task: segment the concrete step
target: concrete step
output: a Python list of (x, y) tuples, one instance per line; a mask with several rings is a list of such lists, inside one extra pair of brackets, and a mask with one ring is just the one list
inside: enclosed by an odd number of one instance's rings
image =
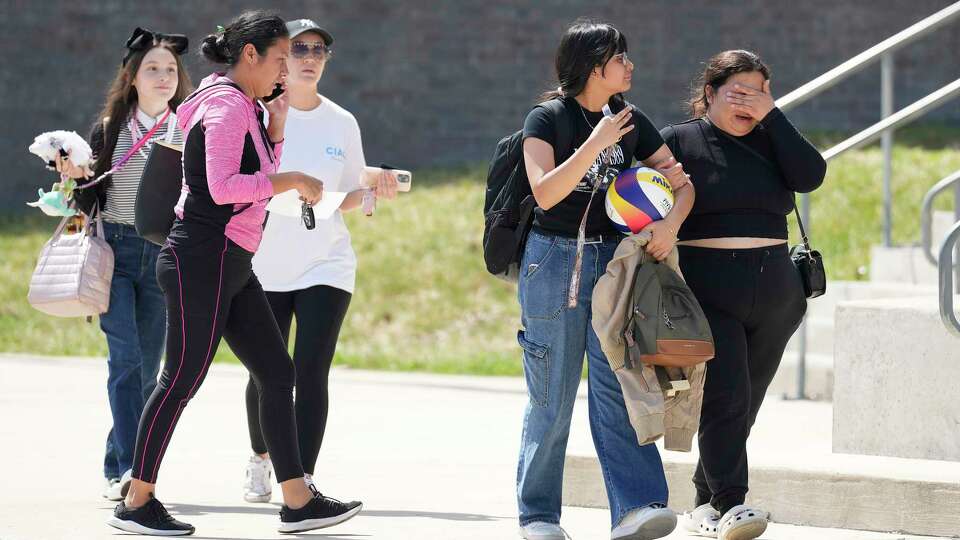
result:
[[(823, 401), (829, 401), (833, 399), (834, 385), (833, 355), (808, 353), (805, 360), (805, 397), (812, 400)], [(795, 398), (798, 394), (797, 382), (799, 376), (798, 371), (799, 355), (794, 351), (787, 351), (784, 356), (777, 372), (767, 391), (768, 395), (784, 398)]]
[[(750, 467), (750, 490), (747, 501), (771, 512), (775, 522), (820, 527), (832, 527), (941, 536), (960, 534), (960, 462), (894, 458), (832, 453), (832, 409), (830, 404), (805, 401), (787, 401), (768, 396), (753, 429), (748, 448)], [(571, 436), (565, 468), (564, 487), (564, 504), (589, 507), (608, 507), (598, 462), (592, 444), (582, 433), (587, 427), (576, 422), (579, 414), (574, 413), (576, 437)], [(670, 507), (677, 511), (689, 510), (693, 506), (694, 492), (691, 480), (697, 458), (696, 444), (694, 440), (694, 452), (685, 453), (661, 451), (670, 489)]]
[[(914, 284), (936, 285), (938, 281), (937, 267), (926, 259), (922, 249), (919, 245), (889, 247), (875, 246), (871, 249), (870, 270), (870, 280), (875, 281)], [(956, 221), (952, 212), (936, 211), (933, 216), (932, 239), (932, 249), (934, 253), (938, 252), (943, 240)]]
[[(834, 321), (833, 317), (829, 317), (807, 316), (806, 320), (807, 330), (807, 351), (812, 354), (833, 356), (834, 348)], [(800, 332), (799, 329), (790, 340), (787, 346), (787, 351), (795, 353), (799, 350)]]
[[(960, 530), (960, 466), (949, 464), (950, 473), (946, 479), (936, 472), (937, 463), (924, 464), (931, 473), (922, 477), (901, 477), (884, 472), (900, 467), (916, 469), (917, 463), (900, 464), (896, 458), (870, 458), (861, 462), (862, 456), (849, 455), (832, 461), (832, 467), (818, 468), (751, 466), (749, 502), (769, 512), (774, 522), (798, 525), (954, 537)], [(568, 455), (565, 464), (564, 487), (564, 504), (595, 508), (608, 508), (598, 461), (592, 457)], [(664, 465), (670, 491), (670, 508), (678, 512), (691, 510), (695, 493), (691, 480), (696, 464), (666, 459)]]
[(834, 319), (837, 305), (843, 301), (927, 296), (936, 294), (937, 288), (936, 284), (921, 284), (921, 285), (887, 281), (842, 281), (838, 280), (828, 282), (827, 293), (820, 297), (808, 301), (807, 317)]
[[(817, 355), (833, 356), (835, 343), (835, 314), (837, 306), (847, 301), (928, 296), (937, 294), (937, 287), (933, 285), (919, 285), (891, 282), (830, 281), (824, 296), (808, 301), (808, 309), (806, 318), (807, 328), (807, 352)], [(799, 332), (789, 341), (787, 351), (796, 353), (799, 349)]]

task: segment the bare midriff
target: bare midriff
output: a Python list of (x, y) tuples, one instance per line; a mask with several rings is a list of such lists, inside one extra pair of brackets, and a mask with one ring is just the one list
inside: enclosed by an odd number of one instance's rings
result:
[(774, 246), (788, 243), (783, 239), (744, 237), (727, 237), (725, 238), (717, 238), (690, 240), (677, 242), (677, 245), (721, 249), (747, 249)]

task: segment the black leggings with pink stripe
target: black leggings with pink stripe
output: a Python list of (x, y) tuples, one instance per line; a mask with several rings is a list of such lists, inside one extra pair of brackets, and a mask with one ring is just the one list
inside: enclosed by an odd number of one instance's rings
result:
[(281, 482), (303, 476), (297, 436), (293, 397), (295, 369), (262, 288), (251, 267), (252, 254), (221, 235), (202, 241), (167, 245), (161, 250), (157, 265), (157, 279), (165, 295), (168, 318), (166, 357), (159, 383), (147, 403), (140, 421), (133, 466), (133, 477), (149, 483), (156, 483), (159, 467), (179, 417), (202, 383), (222, 336), (249, 371), (259, 390), (259, 411), (263, 424), (263, 435), (274, 465), (277, 480)]

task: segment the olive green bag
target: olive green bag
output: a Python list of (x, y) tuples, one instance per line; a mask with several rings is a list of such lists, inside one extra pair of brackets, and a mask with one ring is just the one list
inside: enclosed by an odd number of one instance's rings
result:
[(708, 321), (693, 293), (679, 275), (665, 264), (661, 264), (645, 254), (634, 275), (631, 291), (631, 303), (625, 315), (623, 330), (625, 346), (624, 364), (629, 370), (638, 363), (668, 367), (689, 367), (712, 359), (715, 353), (714, 344)]

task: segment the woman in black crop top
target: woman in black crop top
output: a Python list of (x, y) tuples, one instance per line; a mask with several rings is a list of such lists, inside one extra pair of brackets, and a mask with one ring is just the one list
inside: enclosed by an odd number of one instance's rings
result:
[(799, 133), (776, 106), (770, 92), (769, 70), (756, 54), (745, 50), (724, 51), (710, 59), (690, 103), (693, 119), (661, 130), (666, 144), (696, 182), (697, 196), (692, 211), (679, 231), (681, 270), (708, 317), (716, 344), (716, 357), (708, 363), (699, 434), (700, 459), (694, 478), (697, 493), (696, 510), (685, 515), (682, 524), (692, 532), (715, 533), (721, 538), (751, 539), (760, 536), (767, 526), (767, 513), (744, 505), (748, 485), (746, 439), (788, 342), (806, 312), (806, 302), (799, 275), (788, 255), (786, 215), (793, 211), (795, 192), (811, 192), (822, 184), (827, 165), (817, 150)]
[[(520, 268), (519, 293), (523, 329), (518, 335), (530, 399), (524, 418), (517, 486), (521, 536), (529, 540), (565, 540), (559, 525), (563, 461), (574, 404), (585, 355), (588, 363), (589, 419), (610, 503), (612, 527), (611, 539), (656, 538), (668, 535), (676, 526), (676, 516), (667, 507), (667, 488), (658, 449), (652, 444), (640, 446), (627, 414), (620, 384), (610, 367), (590, 322), (592, 291), (622, 239), (603, 209), (607, 184), (598, 181), (605, 169), (617, 173), (631, 166), (634, 159), (662, 171), (674, 189), (677, 201), (669, 215), (646, 228), (654, 235), (647, 251), (661, 260), (673, 249), (678, 228), (693, 204), (693, 187), (647, 117), (624, 102), (621, 93), (629, 89), (633, 65), (628, 58), (625, 37), (609, 24), (579, 23), (568, 29), (558, 48), (556, 66), (561, 88), (528, 114), (523, 131), (524, 163), (537, 206), (533, 229), (528, 237)], [(577, 238), (582, 226), (586, 244), (579, 251)]]

